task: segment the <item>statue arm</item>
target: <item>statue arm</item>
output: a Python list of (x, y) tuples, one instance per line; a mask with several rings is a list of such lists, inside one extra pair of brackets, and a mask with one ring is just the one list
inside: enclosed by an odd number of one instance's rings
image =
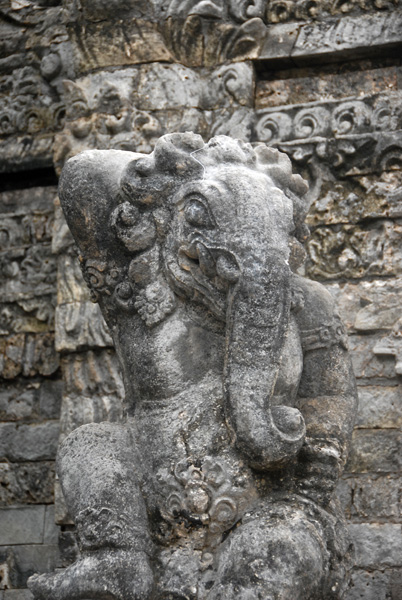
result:
[(354, 375), (347, 347), (345, 334), (329, 294), (320, 286), (319, 299), (310, 312), (309, 317), (320, 316), (321, 326), (314, 328), (309, 328), (304, 336), (305, 343), (303, 372), (298, 391), (298, 406), (304, 416), (306, 427), (306, 440), (298, 456), (297, 477), (299, 491), (322, 504), (326, 504), (330, 500), (336, 484), (345, 464), (357, 406), (357, 394)]

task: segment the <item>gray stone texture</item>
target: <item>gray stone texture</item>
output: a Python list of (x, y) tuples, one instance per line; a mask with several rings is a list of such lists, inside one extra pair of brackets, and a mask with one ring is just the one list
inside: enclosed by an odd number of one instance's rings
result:
[(7, 461), (0, 463), (0, 506), (9, 505), (40, 504), (51, 504), (54, 500), (54, 480), (55, 474), (54, 463), (51, 461), (34, 461), (20, 462), (16, 463)]
[(4, 600), (33, 600), (33, 596), (29, 590), (27, 589), (19, 589), (17, 590), (7, 590), (3, 592), (3, 596)]
[(8, 423), (4, 423), (0, 424), (0, 459), (15, 462), (33, 461), (55, 460), (60, 426), (58, 421), (49, 421), (44, 423), (17, 426), (16, 424)]
[[(308, 224), (313, 234), (307, 246), (309, 276), (321, 279), (334, 298), (349, 333), (350, 352), (359, 384), (360, 405), (357, 417), (356, 448), (351, 455), (352, 469), (337, 486), (348, 519), (357, 524), (400, 523), (400, 470), (393, 452), (398, 450), (397, 432), (400, 422), (402, 360), (400, 263), (401, 175), (401, 10), (397, 3), (383, 1), (329, 2), (215, 0), (205, 3), (180, 0), (135, 1), (13, 0), (0, 8), (0, 406), (0, 424), (7, 424), (20, 442), (30, 438), (29, 458), (0, 462), (0, 504), (7, 507), (53, 503), (54, 460), (32, 460), (32, 441), (45, 432), (46, 442), (37, 441), (44, 457), (51, 427), (56, 434), (61, 405), (61, 439), (81, 424), (106, 419), (119, 421), (124, 392), (114, 352), (104, 345), (107, 338), (102, 319), (85, 317), (90, 295), (83, 279), (74, 244), (56, 197), (55, 179), (44, 183), (42, 168), (54, 165), (59, 173), (67, 157), (90, 148), (115, 148), (149, 153), (163, 133), (192, 130), (208, 138), (221, 133), (249, 141), (263, 140), (289, 154), (294, 169), (310, 181)], [(345, 600), (372, 598), (400, 600), (402, 563), (393, 567), (374, 566), (355, 569)], [(13, 588), (24, 586), (31, 567), (13, 571), (12, 562), (0, 564), (0, 598), (28, 599), (33, 596), (24, 589), (2, 589), (3, 567)], [(64, 531), (59, 566), (67, 566), (76, 556), (73, 531)], [(60, 490), (56, 486), (56, 521), (72, 528)], [(36, 570), (48, 571), (46, 548), (40, 561), (38, 543)], [(13, 456), (25, 453), (13, 443)], [(58, 314), (55, 343), (55, 310)]]
[(0, 546), (6, 546), (12, 544), (43, 544), (44, 538), (45, 512), (47, 508), (43, 505), (17, 508), (4, 508), (0, 510)]
[(356, 565), (362, 567), (370, 568), (381, 567), (394, 567), (401, 563), (402, 555), (402, 529), (401, 524), (385, 523), (387, 524), (369, 523), (355, 523), (348, 526), (354, 543), (356, 555)]
[(50, 571), (57, 567), (59, 554), (58, 545), (48, 544), (28, 544), (5, 546), (0, 546), (0, 564), (5, 565), (8, 573), (8, 580), (7, 589), (17, 590), (26, 588), (27, 580), (33, 573)]
[(386, 569), (384, 570), (376, 570), (368, 572), (361, 570), (356, 570), (352, 575), (351, 586), (346, 596), (346, 600), (399, 600), (402, 582), (402, 569)]

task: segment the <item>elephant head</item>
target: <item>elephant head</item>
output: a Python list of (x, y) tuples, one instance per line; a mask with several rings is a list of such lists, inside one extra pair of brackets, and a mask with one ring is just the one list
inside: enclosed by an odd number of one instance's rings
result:
[[(146, 263), (154, 267), (153, 276), (176, 295), (206, 310), (224, 325), (226, 345), (223, 377), (226, 402), (227, 421), (238, 447), (254, 468), (263, 469), (279, 466), (296, 455), (303, 442), (305, 431), (304, 422), (300, 412), (288, 406), (272, 407), (271, 403), (290, 319), (291, 271), (289, 266), (290, 240), (301, 227), (306, 209), (301, 198), (306, 191), (306, 183), (297, 175), (293, 175), (288, 156), (262, 145), (253, 146), (222, 136), (214, 138), (206, 145), (199, 136), (187, 133), (166, 135), (160, 139), (151, 155), (132, 155), (132, 160), (125, 158), (117, 176), (119, 190), (106, 203), (105, 219), (109, 218), (108, 238), (112, 229), (130, 256), (129, 272), (141, 287), (141, 271)], [(149, 260), (152, 247), (159, 249)], [(99, 222), (99, 211), (91, 221)], [(70, 213), (67, 202), (67, 220)]]

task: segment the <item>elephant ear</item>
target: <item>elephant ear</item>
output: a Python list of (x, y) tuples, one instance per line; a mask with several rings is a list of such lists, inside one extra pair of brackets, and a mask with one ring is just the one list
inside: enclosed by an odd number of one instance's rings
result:
[[(139, 262), (142, 270), (142, 283), (154, 280), (154, 274), (147, 273), (147, 262), (144, 258), (144, 252), (159, 252), (155, 246), (156, 230), (152, 206), (139, 208), (135, 202), (135, 198), (128, 199), (121, 190), (121, 180), (128, 167), (144, 157), (136, 153), (114, 150), (100, 151), (95, 150), (85, 152), (69, 160), (62, 171), (59, 187), (60, 200), (68, 224), (81, 253), (81, 261), (84, 277), (91, 291), (92, 299), (99, 302), (108, 323), (121, 308), (128, 310), (135, 310), (136, 294), (135, 286), (141, 286), (141, 282), (129, 271), (135, 271), (135, 267)], [(148, 260), (148, 264), (151, 265), (158, 261)]]

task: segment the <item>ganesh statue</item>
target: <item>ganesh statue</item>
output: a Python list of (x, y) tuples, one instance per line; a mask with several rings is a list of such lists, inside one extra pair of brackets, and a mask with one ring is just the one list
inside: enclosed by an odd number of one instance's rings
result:
[(333, 492), (345, 462), (356, 409), (356, 392), (345, 332), (330, 295), (323, 286), (300, 275), (304, 252), (307, 183), (293, 171), (288, 156), (263, 144), (250, 145), (221, 135), (206, 142), (192, 132), (161, 136), (150, 155), (117, 150), (90, 150), (68, 160), (60, 179), (60, 197), (65, 216), (80, 251), (84, 277), (107, 322), (120, 361), (125, 387), (124, 422), (83, 425), (71, 433), (59, 448), (57, 468), (68, 509), (75, 523), (81, 553), (74, 564), (53, 574), (34, 575), (28, 585), (37, 600), (330, 600), (343, 598), (353, 554), (344, 519)]

